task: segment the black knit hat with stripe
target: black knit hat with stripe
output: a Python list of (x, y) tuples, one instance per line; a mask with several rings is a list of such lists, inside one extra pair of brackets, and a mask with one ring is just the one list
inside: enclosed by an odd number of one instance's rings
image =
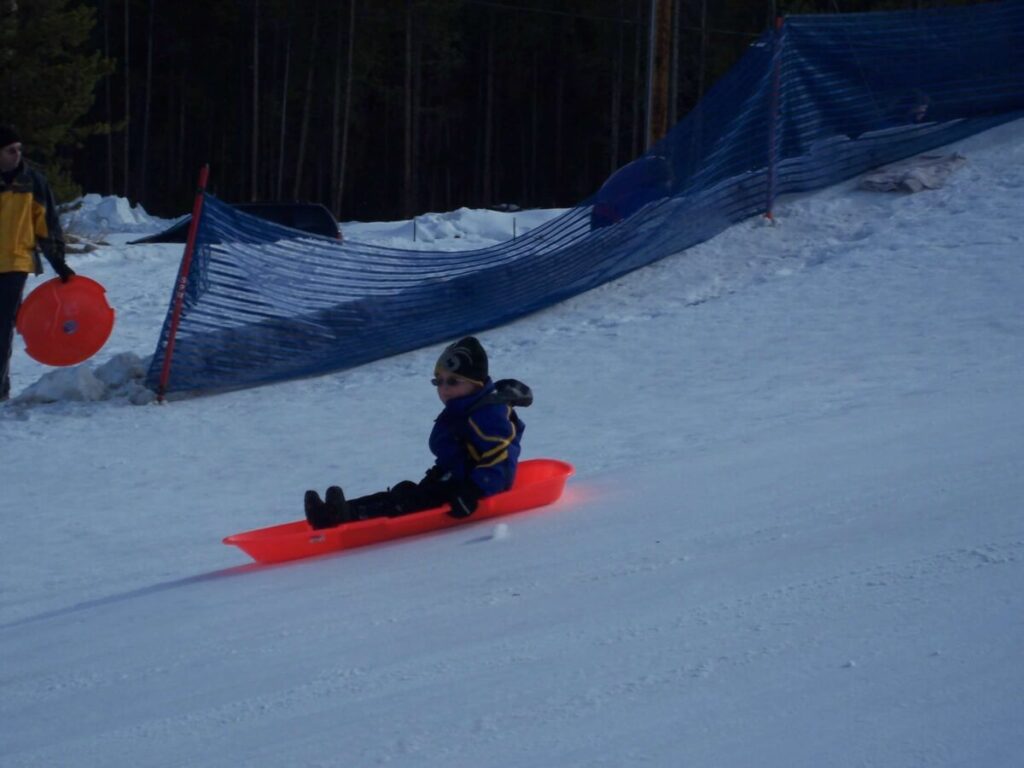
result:
[(435, 366), (435, 373), (449, 373), (481, 385), (485, 383), (488, 376), (488, 361), (486, 353), (479, 341), (475, 337), (467, 336), (448, 346), (441, 354)]

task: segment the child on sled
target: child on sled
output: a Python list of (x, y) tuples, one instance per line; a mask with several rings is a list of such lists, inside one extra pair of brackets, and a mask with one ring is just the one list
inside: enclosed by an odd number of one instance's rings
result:
[(433, 383), (444, 406), (429, 437), (429, 447), (435, 458), (434, 464), (419, 482), (404, 480), (385, 491), (348, 500), (339, 486), (328, 487), (323, 500), (315, 490), (306, 491), (304, 501), (306, 519), (313, 529), (333, 527), (347, 522), (383, 516), (393, 517), (448, 504), (452, 517), (465, 518), (474, 512), (480, 499), (510, 489), (514, 480), (524, 425), (515, 412), (514, 406), (525, 407), (532, 403), (532, 394), (527, 386), (511, 378), (493, 382), (488, 374), (488, 361), (486, 353), (478, 340), (470, 335), (444, 348), (435, 367)]

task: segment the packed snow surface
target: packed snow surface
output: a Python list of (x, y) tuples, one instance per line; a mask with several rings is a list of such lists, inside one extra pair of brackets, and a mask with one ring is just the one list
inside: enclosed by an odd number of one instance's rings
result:
[[(754, 218), (703, 244), (548, 310), (479, 334), (490, 354), (492, 374), (524, 379), (537, 396), (525, 419), (524, 455), (564, 458), (578, 468), (563, 500), (549, 508), (336, 556), (262, 568), (220, 541), (227, 534), (298, 518), (303, 490), (341, 483), (352, 496), (420, 475), (429, 462), (425, 439), (440, 405), (429, 382), (438, 346), (331, 375), (160, 406), (148, 402), (137, 381), (163, 321), (182, 246), (130, 246), (145, 212), (104, 197), (90, 202), (105, 223), (80, 213), (81, 235), (102, 231), (104, 246), (71, 259), (73, 268), (105, 284), (118, 324), (104, 351), (80, 368), (49, 372), (17, 349), (12, 362), (15, 399), (0, 408), (0, 765), (13, 767), (300, 766), (707, 766), (713, 768), (1024, 765), (1024, 242), (1024, 124), (1017, 122), (954, 145), (967, 161), (941, 188), (912, 195), (859, 191), (856, 179), (815, 194), (780, 200), (774, 227)], [(537, 224), (546, 214), (461, 211), (418, 218), (419, 247), (477, 247)], [(412, 222), (344, 225), (346, 238), (412, 246)]]

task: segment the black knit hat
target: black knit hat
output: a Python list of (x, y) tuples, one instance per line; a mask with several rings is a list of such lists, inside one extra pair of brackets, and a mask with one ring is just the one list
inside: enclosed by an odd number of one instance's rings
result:
[(469, 336), (461, 339), (445, 348), (438, 360), (435, 367), (436, 374), (449, 373), (481, 385), (486, 382), (488, 375), (488, 361), (486, 353), (479, 341), (475, 337)]
[(11, 144), (21, 142), (21, 139), (18, 133), (14, 127), (9, 125), (0, 125), (0, 148), (6, 147)]

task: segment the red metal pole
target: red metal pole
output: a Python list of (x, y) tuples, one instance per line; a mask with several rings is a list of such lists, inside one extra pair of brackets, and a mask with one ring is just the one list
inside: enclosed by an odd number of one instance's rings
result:
[(781, 84), (781, 45), (783, 21), (783, 17), (776, 17), (775, 30), (773, 37), (773, 76), (771, 100), (771, 111), (769, 129), (768, 186), (766, 211), (764, 215), (769, 221), (773, 221), (773, 206), (775, 194), (776, 178), (776, 128), (778, 120), (779, 104), (779, 95)]
[(175, 288), (174, 303), (168, 337), (157, 395), (158, 402), (163, 403), (170, 374), (171, 362), (192, 260), (197, 230), (201, 214), (209, 172), (209, 165), (207, 164), (200, 169), (197, 191), (194, 202), (187, 240)]

